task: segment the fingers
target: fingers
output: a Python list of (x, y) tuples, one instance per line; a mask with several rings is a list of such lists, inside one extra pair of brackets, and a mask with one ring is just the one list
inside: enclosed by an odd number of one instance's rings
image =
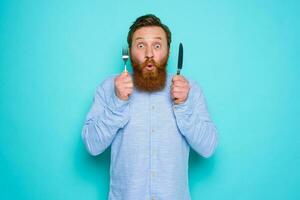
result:
[(174, 99), (174, 103), (176, 104), (180, 104), (182, 101), (179, 99)]
[(178, 92), (182, 92), (188, 90), (189, 90), (189, 85), (184, 84), (186, 85), (178, 85), (172, 84), (171, 87), (171, 91)]
[(184, 79), (178, 80), (180, 79), (175, 79), (172, 84), (171, 87), (171, 93), (176, 92), (185, 92), (189, 91), (189, 87), (190, 87), (188, 82)]
[(175, 82), (188, 82), (183, 76), (179, 75), (174, 75), (176, 76), (173, 76), (172, 80), (173, 84)]
[(129, 73), (127, 72), (123, 72), (123, 73), (116, 77), (116, 81), (121, 83), (124, 84), (128, 83), (132, 83), (132, 79)]
[(172, 99), (176, 100), (174, 99), (180, 99), (184, 98), (184, 93), (173, 92), (172, 94), (171, 92), (171, 95)]
[(175, 87), (188, 87), (189, 85), (189, 83), (183, 76), (177, 75), (173, 77), (172, 81), (172, 85)]
[(124, 83), (123, 88), (126, 89), (133, 89), (133, 83), (131, 82), (127, 83)]
[(122, 81), (122, 82), (127, 83), (132, 82), (132, 79), (130, 75), (127, 71), (125, 71), (119, 76)]
[(125, 69), (121, 74), (120, 76), (123, 77), (130, 76), (127, 70), (126, 72)]
[(133, 83), (132, 79), (130, 75), (127, 71), (124, 71), (124, 72), (115, 78), (115, 89), (116, 93), (119, 98), (124, 100), (128, 100), (128, 98), (132, 92), (133, 90)]
[(177, 104), (184, 102), (187, 98), (189, 91), (190, 88), (189, 83), (183, 76), (179, 75), (175, 75), (172, 79), (172, 84), (170, 90), (171, 97), (176, 105)]

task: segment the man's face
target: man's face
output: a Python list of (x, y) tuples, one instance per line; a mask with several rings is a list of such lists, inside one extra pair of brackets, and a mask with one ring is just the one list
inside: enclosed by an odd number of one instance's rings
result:
[(162, 28), (157, 26), (150, 26), (148, 27), (143, 27), (135, 31), (132, 38), (132, 44), (130, 50), (130, 57), (134, 72), (133, 76), (135, 85), (138, 89), (150, 92), (157, 91), (163, 89), (165, 85), (166, 77), (166, 67), (169, 55), (169, 47), (168, 47), (166, 34)]

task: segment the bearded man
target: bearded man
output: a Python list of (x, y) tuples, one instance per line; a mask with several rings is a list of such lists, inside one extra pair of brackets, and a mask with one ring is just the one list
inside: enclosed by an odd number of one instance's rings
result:
[(210, 157), (215, 151), (217, 144), (217, 133), (216, 128), (209, 115), (201, 88), (194, 82), (180, 75), (173, 76), (167, 72), (166, 68), (170, 51), (171, 33), (169, 29), (157, 16), (151, 14), (138, 17), (130, 28), (127, 39), (128, 43), (131, 63), (133, 67), (133, 75), (125, 71), (117, 76), (111, 76), (102, 82), (96, 91), (93, 104), (87, 116), (82, 132), (82, 137), (88, 151), (92, 155), (98, 155), (111, 145), (110, 181), (109, 200), (190, 200), (188, 181), (188, 164), (190, 147), (194, 149), (198, 154), (206, 158)]

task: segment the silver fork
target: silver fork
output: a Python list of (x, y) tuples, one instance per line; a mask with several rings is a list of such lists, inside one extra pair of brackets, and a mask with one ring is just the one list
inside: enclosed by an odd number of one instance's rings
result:
[(124, 62), (124, 71), (127, 72), (126, 63), (129, 57), (128, 52), (128, 48), (123, 48), (122, 51), (122, 58)]

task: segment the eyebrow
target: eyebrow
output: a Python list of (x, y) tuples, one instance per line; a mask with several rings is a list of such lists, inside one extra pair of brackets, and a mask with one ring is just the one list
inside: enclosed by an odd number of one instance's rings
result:
[[(145, 39), (147, 38), (139, 37), (138, 37), (134, 40)], [(157, 39), (162, 40), (162, 38), (160, 37), (155, 37), (150, 39)]]

